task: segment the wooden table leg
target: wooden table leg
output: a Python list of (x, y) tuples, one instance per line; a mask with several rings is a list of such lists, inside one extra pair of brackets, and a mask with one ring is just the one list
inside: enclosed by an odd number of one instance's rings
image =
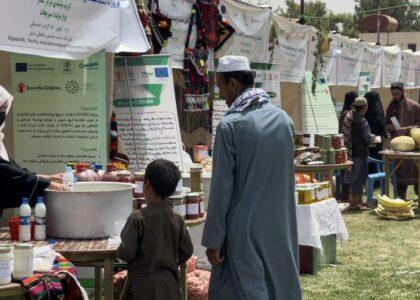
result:
[[(390, 164), (390, 160), (386, 155), (385, 158), (385, 194), (388, 196), (390, 196), (390, 189), (391, 175)], [(394, 196), (395, 198), (395, 195)]]
[(106, 259), (104, 263), (104, 299), (107, 300), (113, 300), (113, 260), (109, 259)]
[(100, 300), (101, 298), (101, 290), (102, 272), (102, 268), (100, 267), (95, 267), (95, 300)]
[(187, 290), (187, 267), (185, 263), (180, 266), (180, 281), (181, 285), (182, 297), (183, 300), (187, 300), (188, 299)]

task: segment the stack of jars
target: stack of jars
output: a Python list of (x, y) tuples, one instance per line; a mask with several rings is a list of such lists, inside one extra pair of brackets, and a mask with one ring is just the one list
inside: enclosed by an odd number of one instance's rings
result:
[(192, 166), (190, 170), (191, 180), (191, 192), (187, 194), (186, 199), (186, 219), (198, 219), (204, 217), (205, 214), (204, 195), (202, 184), (202, 166), (197, 164)]
[(321, 156), (325, 164), (345, 164), (347, 161), (347, 151), (344, 145), (344, 137), (342, 134), (334, 135), (322, 135), (316, 134), (314, 140), (315, 147), (319, 147)]

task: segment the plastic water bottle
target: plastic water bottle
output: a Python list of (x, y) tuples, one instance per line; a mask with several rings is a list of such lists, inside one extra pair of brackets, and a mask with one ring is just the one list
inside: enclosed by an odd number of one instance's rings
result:
[(67, 186), (71, 188), (75, 183), (76, 180), (72, 170), (71, 167), (66, 167), (65, 170), (65, 172), (63, 176), (63, 183)]
[(31, 240), (31, 207), (30, 207), (28, 198), (22, 198), (22, 203), (20, 207), (19, 214), (20, 219), (19, 232), (19, 241), (26, 242)]
[(38, 241), (41, 241), (46, 240), (46, 207), (44, 203), (44, 198), (42, 197), (38, 197), (37, 199), (37, 203), (35, 207), (35, 228), (34, 239)]

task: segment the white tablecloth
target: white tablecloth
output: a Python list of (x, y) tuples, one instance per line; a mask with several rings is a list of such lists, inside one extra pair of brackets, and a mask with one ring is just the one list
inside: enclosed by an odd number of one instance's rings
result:
[(335, 199), (331, 199), (308, 205), (297, 205), (298, 238), (299, 244), (300, 245), (310, 246), (322, 250), (321, 237), (333, 234), (336, 234), (338, 241), (345, 242), (348, 238), (348, 233), (339, 208)]

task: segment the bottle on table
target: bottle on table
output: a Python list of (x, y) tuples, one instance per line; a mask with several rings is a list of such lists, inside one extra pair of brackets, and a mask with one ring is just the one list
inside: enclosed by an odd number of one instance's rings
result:
[(19, 216), (20, 220), (19, 229), (19, 241), (21, 241), (26, 242), (31, 240), (31, 208), (29, 204), (29, 199), (27, 198), (22, 198), (22, 203), (19, 210)]
[(34, 239), (38, 241), (41, 241), (46, 240), (46, 207), (44, 203), (44, 198), (42, 197), (38, 197), (37, 199), (37, 203), (35, 207), (35, 228)]
[(66, 167), (65, 170), (65, 172), (63, 176), (63, 182), (66, 186), (71, 187), (74, 185), (76, 180), (72, 169), (71, 167)]

